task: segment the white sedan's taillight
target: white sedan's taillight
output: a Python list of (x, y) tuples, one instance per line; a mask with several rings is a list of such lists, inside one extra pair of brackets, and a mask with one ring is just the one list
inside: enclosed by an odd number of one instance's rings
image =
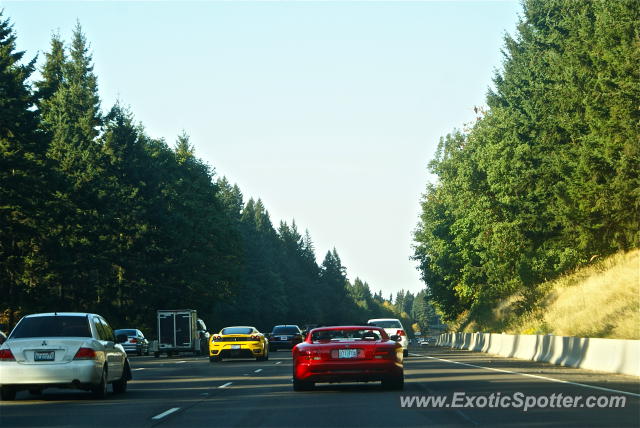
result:
[(15, 359), (10, 349), (2, 349), (4, 350), (0, 350), (0, 361), (15, 361)]
[(74, 357), (74, 360), (91, 360), (96, 359), (96, 353), (93, 349), (81, 347), (76, 353)]

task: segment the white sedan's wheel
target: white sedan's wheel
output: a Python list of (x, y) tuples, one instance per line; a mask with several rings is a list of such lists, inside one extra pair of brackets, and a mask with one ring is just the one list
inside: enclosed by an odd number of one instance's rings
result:
[(126, 373), (127, 369), (126, 365), (122, 372), (121, 378), (118, 380), (112, 383), (113, 392), (117, 394), (124, 393), (126, 392), (127, 388), (127, 377)]
[(12, 387), (8, 386), (3, 386), (1, 387), (0, 388), (0, 398), (4, 401), (12, 401), (15, 399), (16, 391)]
[(107, 372), (106, 368), (103, 368), (101, 379), (99, 383), (95, 385), (91, 388), (93, 394), (95, 398), (102, 399), (106, 397), (107, 393)]

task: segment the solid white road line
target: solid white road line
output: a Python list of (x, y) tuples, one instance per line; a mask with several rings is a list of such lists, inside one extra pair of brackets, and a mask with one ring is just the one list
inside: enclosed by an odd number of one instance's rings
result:
[(253, 373), (258, 373), (262, 371), (262, 369), (257, 369), (253, 371), (255, 372)]
[(603, 391), (628, 395), (640, 398), (640, 394), (638, 394), (626, 391), (617, 390), (591, 385), (573, 382), (542, 376), (535, 375), (488, 367), (454, 361), (450, 360), (427, 356), (423, 356), (429, 359), (437, 360), (465, 366), (484, 369), (499, 372), (511, 374), (515, 374), (523, 376), (545, 380), (553, 382), (568, 384)]
[(178, 407), (176, 408), (172, 408), (164, 412), (153, 417), (151, 418), (154, 420), (158, 420), (171, 414), (179, 410), (180, 408)]
[(228, 382), (218, 387), (219, 388), (225, 388), (231, 385), (234, 382)]
[(186, 363), (188, 361), (177, 361), (176, 364)]

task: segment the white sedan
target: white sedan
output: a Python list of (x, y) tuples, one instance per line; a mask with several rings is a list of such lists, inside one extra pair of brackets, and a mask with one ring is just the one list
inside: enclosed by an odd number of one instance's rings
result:
[(407, 335), (405, 330), (400, 320), (399, 319), (385, 318), (378, 319), (372, 319), (368, 320), (367, 325), (379, 327), (383, 328), (389, 336), (391, 338), (401, 344), (403, 348), (403, 353), (404, 357), (408, 357), (408, 347), (409, 343)]
[(71, 388), (89, 390), (98, 398), (106, 397), (108, 384), (112, 384), (114, 394), (126, 392), (127, 381), (131, 379), (131, 372), (126, 353), (120, 343), (127, 337), (116, 338), (110, 326), (100, 315), (87, 313), (44, 313), (25, 316), (20, 320), (7, 339), (0, 347), (0, 398), (5, 401), (15, 399), (16, 392), (20, 390), (28, 390), (33, 394), (40, 394), (44, 388)]

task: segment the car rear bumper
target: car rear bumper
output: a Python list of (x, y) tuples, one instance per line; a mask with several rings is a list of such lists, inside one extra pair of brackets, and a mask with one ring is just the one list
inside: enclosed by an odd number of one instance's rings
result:
[(404, 350), (407, 350), (409, 345), (409, 342), (407, 337), (405, 336), (403, 336), (400, 341), (399, 343), (401, 344)]
[(260, 357), (264, 356), (266, 352), (261, 343), (246, 342), (239, 344), (233, 344), (241, 347), (238, 349), (231, 349), (232, 344), (223, 344), (211, 346), (209, 351), (210, 357), (233, 358), (245, 358)]
[(270, 340), (269, 345), (272, 349), (290, 349), (298, 343), (300, 343), (301, 342), (283, 341), (271, 341)]
[(366, 361), (351, 361), (347, 362), (337, 361), (325, 361), (317, 363), (309, 362), (297, 362), (294, 367), (294, 377), (298, 380), (316, 382), (345, 382), (376, 381), (399, 377), (403, 376), (403, 364), (396, 361), (386, 360), (368, 360)]
[(99, 382), (102, 375), (102, 362), (91, 360), (86, 361), (76, 361), (60, 364), (22, 364), (15, 362), (4, 362), (0, 363), (0, 385), (41, 385), (56, 386), (88, 384), (95, 384)]
[(124, 343), (120, 345), (122, 345), (124, 349), (127, 353), (132, 353), (136, 352), (138, 353), (143, 352), (144, 348), (143, 344), (130, 344)]

